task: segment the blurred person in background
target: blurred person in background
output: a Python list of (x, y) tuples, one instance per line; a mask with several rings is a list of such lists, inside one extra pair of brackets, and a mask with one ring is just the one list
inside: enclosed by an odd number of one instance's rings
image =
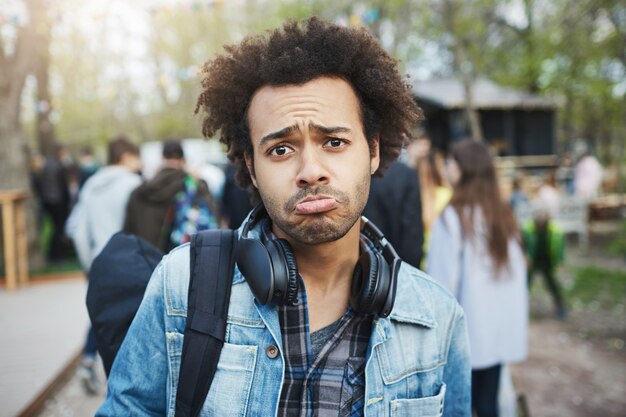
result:
[(521, 175), (516, 174), (513, 176), (511, 190), (509, 197), (508, 202), (514, 214), (519, 226), (522, 226), (521, 222), (523, 222), (527, 215), (530, 205), (530, 200), (527, 194), (522, 188), (523, 178)]
[(59, 262), (63, 257), (64, 248), (63, 243), (65, 223), (69, 214), (71, 200), (69, 184), (69, 173), (64, 163), (67, 153), (64, 147), (60, 144), (56, 144), (52, 155), (46, 158), (42, 168), (34, 176), (35, 188), (43, 209), (44, 215), (48, 215), (52, 223), (53, 230), (47, 243), (47, 257), (50, 262)]
[(515, 175), (512, 181), (512, 187), (511, 194), (509, 198), (509, 204), (514, 212), (518, 209), (524, 205), (529, 203), (529, 199), (527, 195), (522, 188), (522, 179), (519, 175)]
[(225, 179), (222, 197), (222, 201), (221, 212), (223, 220), (226, 226), (231, 229), (237, 229), (241, 224), (247, 215), (252, 210), (251, 195), (247, 190), (239, 186), (236, 180), (236, 168), (230, 160), (225, 170)]
[(83, 187), (88, 178), (90, 178), (100, 167), (97, 161), (94, 156), (92, 146), (87, 145), (81, 148), (78, 162), (79, 167), (78, 170), (78, 181), (79, 191)]
[(539, 202), (535, 202), (533, 209), (533, 219), (525, 223), (523, 229), (523, 240), (528, 262), (528, 286), (530, 291), (534, 274), (538, 271), (542, 275), (554, 301), (557, 317), (562, 319), (566, 317), (566, 311), (560, 287), (557, 281), (556, 272), (558, 266), (564, 259), (565, 242), (563, 233), (556, 221), (551, 218), (549, 208)]
[(63, 146), (60, 153), (60, 160), (64, 168), (66, 175), (70, 199), (68, 207), (68, 216), (74, 206), (78, 198), (79, 186), (80, 167), (79, 166), (70, 152), (67, 148)]
[(532, 203), (535, 205), (541, 205), (547, 212), (550, 218), (555, 218), (558, 216), (560, 208), (560, 202), (561, 198), (560, 193), (557, 187), (556, 174), (556, 169), (550, 169), (544, 176), (541, 183), (538, 188)]
[(526, 264), (520, 243), (518, 230), (511, 208), (501, 199), (494, 166), (488, 151), (484, 144), (471, 140), (465, 140), (454, 144), (451, 152), (452, 156), (447, 165), (448, 173), (454, 188), (452, 199), (433, 226), (428, 257), (427, 272), (447, 287), (457, 298), (464, 309), (468, 322), (472, 370), (472, 405), (478, 417), (493, 417), (499, 415), (498, 401), (501, 367), (506, 364), (523, 360), (527, 354), (528, 308), (526, 282)]
[(141, 237), (154, 246), (166, 252), (178, 245), (187, 242), (191, 234), (197, 231), (218, 227), (217, 211), (213, 199), (205, 182), (189, 175), (185, 169), (185, 158), (181, 142), (177, 140), (167, 140), (163, 143), (162, 154), (162, 165), (155, 177), (144, 183), (133, 191), (128, 204), (123, 231)]
[(593, 156), (590, 152), (586, 152), (579, 161), (575, 169), (575, 181), (574, 183), (576, 195), (586, 199), (591, 199), (597, 197), (599, 194), (601, 183), (602, 183), (603, 173), (602, 167), (595, 156)]
[(422, 250), (423, 240), (422, 211), (420, 197), (420, 185), (415, 171), (400, 161), (393, 161), (383, 177), (372, 177), (369, 196), (363, 215), (376, 224), (404, 261), (418, 268), (423, 254)]
[[(78, 201), (73, 210), (67, 228), (67, 233), (73, 240), (80, 261), (85, 271), (88, 272), (94, 259), (104, 247), (112, 235), (121, 230), (124, 222), (126, 208), (131, 192), (141, 184), (141, 178), (137, 173), (141, 167), (138, 147), (131, 142), (126, 136), (121, 135), (109, 141), (108, 150), (107, 166), (100, 169), (87, 180), (78, 195)], [(83, 385), (87, 392), (91, 394), (97, 393), (99, 384), (94, 369), (96, 354), (95, 335), (90, 327), (88, 334), (79, 371)]]
[(421, 187), (422, 216), (424, 227), (424, 252), (426, 255), (424, 259), (424, 265), (429, 249), (430, 233), (435, 220), (440, 214), (448, 203), (452, 195), (452, 191), (445, 177), (443, 170), (444, 159), (440, 152), (429, 147), (428, 151), (417, 159), (417, 171)]
[(132, 191), (141, 184), (141, 178), (138, 174), (141, 167), (138, 147), (123, 134), (109, 140), (108, 147), (107, 166), (100, 169), (86, 181), (79, 194), (77, 204), (72, 213), (67, 229), (68, 235), (72, 236), (80, 262), (87, 272), (93, 260), (106, 244), (112, 235), (121, 230), (124, 223), (126, 208)]
[(30, 159), (30, 184), (32, 192), (37, 198), (35, 199), (36, 207), (36, 212), (37, 230), (40, 231), (42, 227), (44, 215), (43, 203), (41, 197), (41, 185), (40, 176), (45, 164), (45, 158), (39, 152), (32, 152)]
[(568, 152), (563, 155), (560, 159), (556, 174), (557, 179), (560, 184), (565, 191), (567, 195), (573, 195), (575, 192), (575, 172), (572, 155)]

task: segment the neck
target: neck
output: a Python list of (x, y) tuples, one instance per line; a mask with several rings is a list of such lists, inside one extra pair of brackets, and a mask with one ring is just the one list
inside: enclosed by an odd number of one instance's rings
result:
[(360, 221), (357, 221), (345, 236), (335, 241), (316, 245), (308, 245), (290, 241), (295, 253), (298, 270), (303, 279), (307, 294), (310, 332), (312, 332), (324, 327), (340, 318), (348, 306), (353, 273), (359, 257), (360, 233)]
[(353, 272), (359, 256), (360, 224), (358, 220), (345, 236), (335, 241), (316, 245), (308, 245), (295, 242), (291, 242), (297, 262), (298, 269), (308, 287), (315, 287), (325, 292), (332, 291), (339, 286), (343, 286), (346, 282), (350, 285)]
[(185, 161), (181, 159), (163, 159), (162, 164), (162, 168), (183, 169), (185, 165)]

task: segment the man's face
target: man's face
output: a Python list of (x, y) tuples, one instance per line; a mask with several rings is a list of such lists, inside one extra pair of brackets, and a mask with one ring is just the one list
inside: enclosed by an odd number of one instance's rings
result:
[(248, 118), (253, 149), (254, 170), (247, 154), (246, 161), (254, 183), (274, 224), (274, 232), (280, 237), (288, 236), (294, 241), (305, 244), (318, 244), (336, 240), (344, 236), (357, 222), (367, 201), (371, 174), (378, 168), (379, 160), (378, 145), (371, 156), (360, 115), (358, 98), (349, 83), (338, 78), (320, 77), (304, 84), (275, 87), (265, 86), (259, 89), (252, 98), (248, 113)]
[(124, 166), (130, 171), (135, 173), (139, 172), (142, 168), (142, 162), (139, 155), (127, 152), (122, 155), (120, 161), (120, 165)]

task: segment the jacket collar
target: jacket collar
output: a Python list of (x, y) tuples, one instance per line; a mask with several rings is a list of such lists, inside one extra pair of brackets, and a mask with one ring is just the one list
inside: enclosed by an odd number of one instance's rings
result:
[(426, 290), (431, 284), (430, 279), (427, 275), (403, 262), (399, 272), (395, 303), (389, 318), (395, 321), (421, 325), (430, 328), (435, 328), (437, 325), (434, 315), (432, 298)]

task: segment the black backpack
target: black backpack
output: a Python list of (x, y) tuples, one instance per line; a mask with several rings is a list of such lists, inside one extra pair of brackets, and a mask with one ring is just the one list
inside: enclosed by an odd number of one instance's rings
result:
[[(212, 382), (224, 341), (237, 238), (235, 230), (207, 230), (194, 235), (191, 240), (190, 257), (190, 279), (188, 297), (188, 307), (176, 401), (176, 417), (193, 417), (198, 416)], [(86, 302), (94, 332), (98, 351), (102, 358), (105, 371), (108, 377), (113, 362), (139, 306), (152, 272), (163, 256), (162, 252), (139, 237), (120, 232), (114, 235), (93, 262), (89, 274), (89, 283)]]

